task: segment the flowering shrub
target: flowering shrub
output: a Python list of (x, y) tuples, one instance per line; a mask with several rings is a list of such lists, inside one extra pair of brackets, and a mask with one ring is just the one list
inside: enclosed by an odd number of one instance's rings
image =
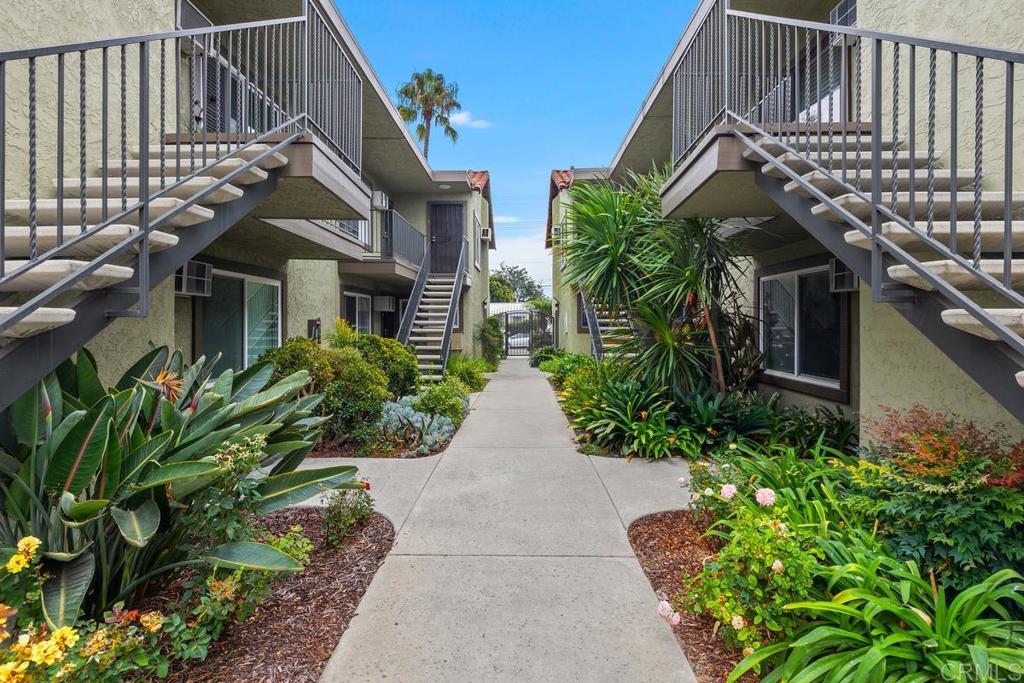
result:
[(917, 405), (906, 411), (886, 410), (886, 418), (870, 426), (873, 441), (865, 460), (850, 468), (855, 504), (881, 522), (880, 529), (896, 557), (914, 560), (924, 568), (936, 571), (942, 584), (959, 590), (983, 580), (1003, 567), (1024, 571), (1024, 494), (1018, 486), (1024, 471), (1021, 466), (1021, 444), (1009, 445), (1001, 429), (983, 431), (969, 421), (943, 415)]
[(779, 637), (792, 634), (799, 625), (799, 618), (784, 609), (788, 603), (804, 599), (813, 591), (813, 581), (818, 560), (821, 556), (813, 537), (786, 523), (786, 509), (773, 509), (765, 493), (770, 489), (760, 489), (763, 510), (740, 507), (736, 514), (728, 542), (705, 566), (703, 570), (686, 584), (679, 602), (682, 607), (697, 612), (709, 612), (722, 626), (721, 633), (727, 641), (745, 648), (757, 648)]
[(374, 508), (374, 501), (368, 491), (349, 491), (333, 491), (326, 497), (323, 521), (326, 532), (328, 545), (338, 548), (353, 527), (366, 521), (372, 515)]

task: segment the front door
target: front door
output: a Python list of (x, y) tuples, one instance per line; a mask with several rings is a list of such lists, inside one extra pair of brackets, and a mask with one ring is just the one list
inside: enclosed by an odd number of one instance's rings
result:
[(455, 273), (457, 268), (462, 246), (464, 230), (464, 205), (460, 203), (430, 204), (428, 222), (431, 245), (431, 273)]

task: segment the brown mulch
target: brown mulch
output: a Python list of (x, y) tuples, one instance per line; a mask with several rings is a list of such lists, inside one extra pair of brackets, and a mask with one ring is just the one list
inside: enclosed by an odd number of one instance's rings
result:
[[(630, 543), (657, 595), (670, 602), (680, 592), (684, 578), (701, 572), (704, 560), (717, 551), (715, 539), (702, 537), (708, 526), (689, 510), (656, 513), (635, 521), (629, 528)], [(723, 683), (743, 655), (726, 645), (715, 633), (715, 621), (710, 616), (683, 611), (680, 625), (672, 627), (677, 640), (684, 651), (699, 683)], [(756, 683), (757, 678), (749, 673), (739, 679), (745, 683)]]
[(246, 622), (229, 627), (221, 639), (211, 645), (208, 658), (170, 676), (171, 683), (280, 683), (312, 683), (318, 680), (327, 661), (355, 613), (362, 597), (394, 542), (394, 530), (388, 519), (375, 513), (367, 523), (351, 532), (339, 549), (328, 548), (320, 508), (293, 508), (270, 514), (260, 520), (272, 533), (283, 534), (293, 525), (300, 525), (315, 546), (306, 569), (274, 585), (272, 594)]

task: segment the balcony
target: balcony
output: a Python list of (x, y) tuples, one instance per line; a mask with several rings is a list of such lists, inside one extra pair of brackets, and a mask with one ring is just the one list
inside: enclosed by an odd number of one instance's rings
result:
[(348, 230), (354, 231), (353, 237), (364, 241), (366, 248), (360, 262), (344, 265), (345, 272), (370, 276), (393, 283), (408, 284), (414, 281), (422, 263), (426, 248), (426, 236), (394, 209), (374, 210), (372, 222), (364, 221), (347, 225)]

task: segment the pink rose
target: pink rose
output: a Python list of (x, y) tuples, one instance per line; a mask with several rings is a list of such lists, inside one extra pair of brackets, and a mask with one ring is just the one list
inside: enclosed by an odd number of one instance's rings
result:
[(673, 612), (668, 622), (673, 626), (677, 626), (681, 621), (681, 616), (679, 613)]
[(658, 603), (657, 609), (658, 613), (662, 618), (667, 619), (672, 615), (673, 611), (672, 607), (668, 602), (663, 600)]
[(757, 503), (762, 506), (769, 507), (774, 505), (776, 501), (776, 494), (771, 488), (761, 488), (756, 491), (755, 498)]
[(737, 486), (730, 484), (726, 484), (722, 486), (720, 493), (721, 497), (726, 500), (730, 500), (736, 495), (737, 491)]

